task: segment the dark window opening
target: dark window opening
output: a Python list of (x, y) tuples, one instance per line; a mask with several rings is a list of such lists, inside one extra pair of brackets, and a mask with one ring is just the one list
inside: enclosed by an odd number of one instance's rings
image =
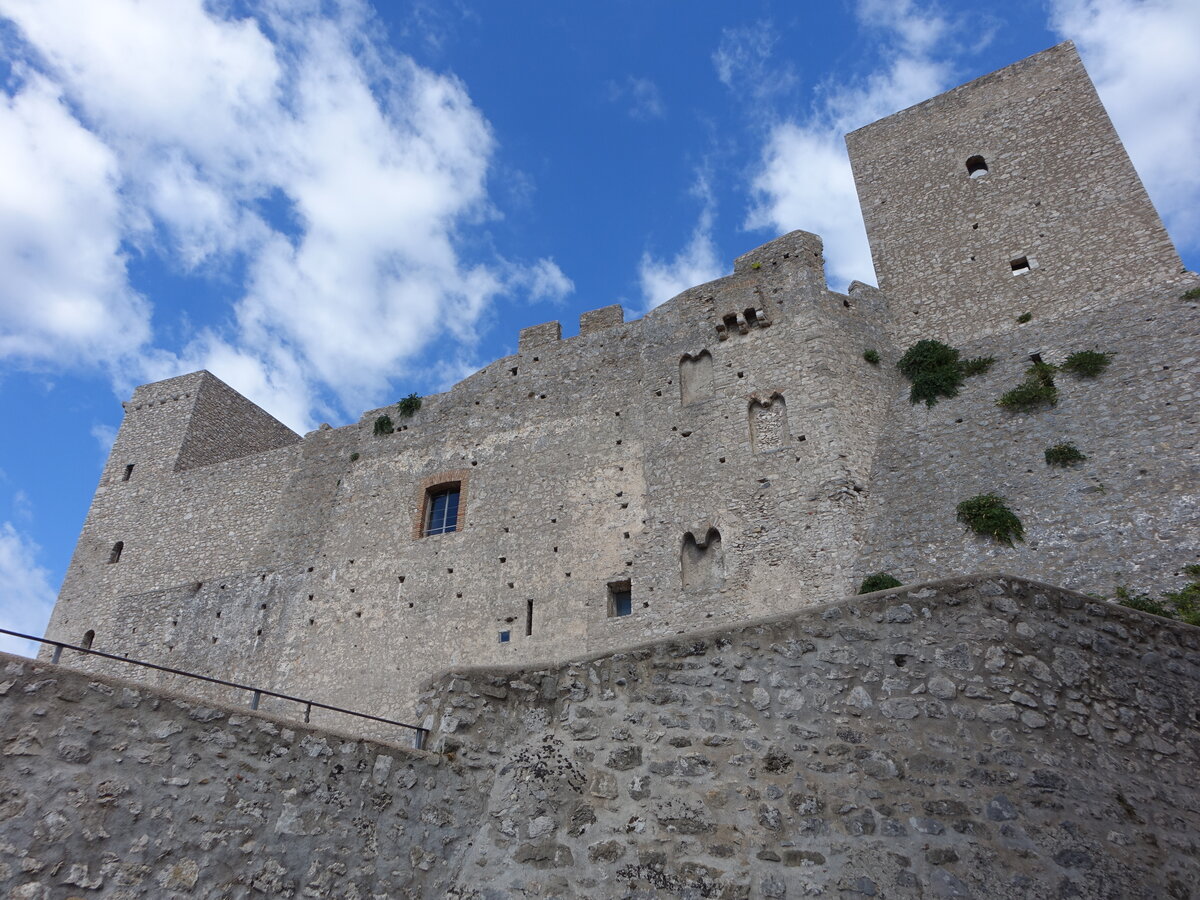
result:
[(427, 496), (425, 521), (423, 533), (426, 536), (448, 533), (456, 531), (460, 498), (460, 486), (458, 482), (429, 489)]
[(511, 639), (511, 632), (507, 630), (499, 631), (499, 643), (509, 643)]
[(119, 541), (113, 545), (108, 562), (110, 565), (118, 562), (122, 554), (124, 546), (123, 542)]
[(608, 617), (620, 617), (632, 615), (632, 599), (631, 582), (626, 580), (609, 583), (607, 587), (609, 596)]
[(1030, 271), (1031, 267), (1027, 256), (1023, 256), (1010, 261), (1010, 267), (1014, 276), (1027, 274)]
[(978, 154), (967, 159), (966, 166), (968, 173), (971, 178), (977, 178), (988, 174), (989, 170), (985, 159)]
[(744, 312), (744, 317), (748, 325), (753, 325), (757, 324), (757, 316), (755, 308), (747, 308)]
[(528, 599), (526, 606), (526, 619), (525, 632), (526, 636), (531, 636), (533, 632), (533, 614), (534, 600)]
[(95, 634), (94, 630), (88, 630), (84, 635), (80, 645), (82, 649), (87, 650), (91, 648), (94, 640)]
[(134, 464), (127, 464), (125, 467), (122, 479), (122, 481), (127, 482), (130, 480), (132, 473), (134, 469)]

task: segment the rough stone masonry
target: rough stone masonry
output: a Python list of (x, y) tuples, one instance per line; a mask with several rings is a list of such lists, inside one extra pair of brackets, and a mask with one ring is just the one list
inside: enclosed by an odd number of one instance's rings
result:
[(30, 660), (0, 659), (0, 895), (28, 900), (265, 897), (652, 898), (1189, 898), (1200, 883), (1200, 630), (1035, 582), (998, 575), (917, 585), (549, 667), (464, 670), (437, 678), (423, 695), (436, 753), (408, 751)]

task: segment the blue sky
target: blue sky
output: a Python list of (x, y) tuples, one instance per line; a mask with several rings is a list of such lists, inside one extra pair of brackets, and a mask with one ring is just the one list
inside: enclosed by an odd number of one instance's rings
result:
[(0, 442), (0, 625), (38, 634), (43, 629), (126, 399), (136, 384), (206, 367), (299, 431), (355, 421), (361, 411), (411, 393), (432, 394), (514, 348), (519, 328), (557, 318), (574, 334), (579, 312), (620, 301), (633, 318), (678, 292), (729, 271), (733, 257), (794, 227), (824, 236), (831, 284), (874, 280), (841, 134), (1068, 38), (1074, 39), (1189, 269), (1200, 266), (1200, 168), (1190, 163), (1200, 138), (1200, 5), (1193, 0), (1017, 0), (1004, 4), (854, 0), (824, 3), (609, 0), (602, 2), (220, 2), (173, 0), (0, 0), (0, 409), (9, 439)]

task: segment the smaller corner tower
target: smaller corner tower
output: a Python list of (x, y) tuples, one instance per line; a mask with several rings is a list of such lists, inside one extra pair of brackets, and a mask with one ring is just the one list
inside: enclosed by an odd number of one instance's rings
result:
[(1042, 319), (1077, 313), (1179, 280), (1183, 266), (1073, 46), (1069, 41), (857, 130), (846, 139), (880, 288), (892, 297), (897, 341), (931, 337), (964, 342), (1008, 327), (1025, 312)]

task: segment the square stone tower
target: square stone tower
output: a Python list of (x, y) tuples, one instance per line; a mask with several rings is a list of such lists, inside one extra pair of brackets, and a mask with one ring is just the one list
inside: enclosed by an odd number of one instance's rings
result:
[(961, 343), (1011, 327), (1024, 312), (1041, 319), (1080, 313), (1181, 280), (1183, 266), (1071, 42), (1066, 42), (850, 133), (846, 140), (880, 287), (892, 298), (896, 339), (903, 344), (926, 336)]

